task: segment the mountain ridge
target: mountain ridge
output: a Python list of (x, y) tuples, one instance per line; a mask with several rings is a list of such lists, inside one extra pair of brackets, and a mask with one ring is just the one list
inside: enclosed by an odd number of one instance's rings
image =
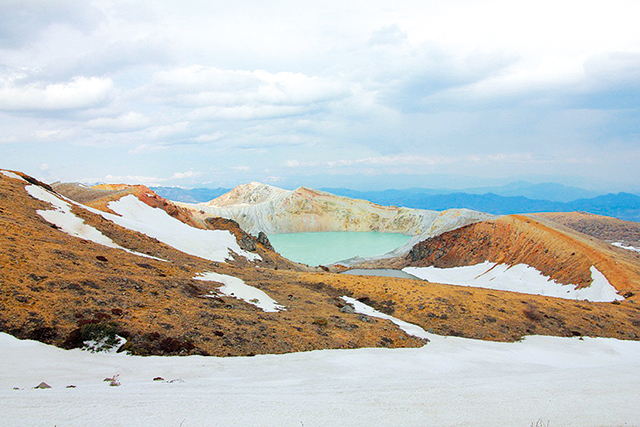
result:
[[(530, 198), (523, 195), (503, 195), (493, 192), (481, 194), (466, 192), (412, 188), (399, 190), (391, 189), (376, 191), (363, 191), (340, 188), (323, 188), (319, 190), (336, 195), (365, 200), (384, 206), (397, 206), (417, 209), (440, 210), (463, 208), (498, 215), (520, 214), (542, 212), (585, 212), (614, 217), (624, 220), (640, 222), (640, 196), (625, 192), (603, 194), (588, 198), (576, 198), (569, 201)], [(159, 195), (174, 201), (190, 203), (200, 203), (209, 202), (233, 190), (220, 188), (212, 191), (213, 198), (193, 197), (194, 190), (173, 189), (167, 192), (166, 187), (150, 187), (158, 191)], [(592, 194), (587, 190), (582, 190), (580, 194)], [(501, 187), (486, 187), (485, 189), (494, 190)]]

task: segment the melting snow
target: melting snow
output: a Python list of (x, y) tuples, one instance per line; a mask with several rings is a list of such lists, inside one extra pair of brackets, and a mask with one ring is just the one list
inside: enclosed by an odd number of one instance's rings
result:
[(428, 339), (434, 335), (429, 334), (420, 327), (414, 324), (409, 323), (378, 311), (371, 307), (351, 297), (343, 296), (342, 299), (349, 304), (353, 306), (356, 312), (362, 314), (373, 317), (390, 320), (391, 322), (395, 324), (408, 334), (419, 338)]
[[(6, 334), (0, 334), (0, 417), (5, 425), (48, 425), (81, 426), (89, 424), (116, 426), (168, 425), (173, 426), (302, 426), (338, 425), (361, 426), (386, 425), (531, 426), (541, 419), (550, 426), (638, 425), (637, 397), (640, 386), (640, 342), (609, 339), (529, 337), (518, 343), (497, 343), (450, 337), (434, 340), (426, 347), (411, 349), (385, 349), (325, 350), (280, 355), (228, 358), (194, 356), (184, 357), (144, 357), (65, 350), (32, 341), (20, 341)], [(119, 374), (120, 387), (111, 387), (102, 379)], [(52, 388), (43, 391), (31, 388), (45, 380)], [(159, 376), (184, 381), (168, 382), (152, 381)]]
[(39, 200), (50, 203), (55, 208), (52, 210), (37, 210), (37, 213), (47, 221), (58, 227), (63, 231), (70, 235), (97, 243), (112, 248), (122, 249), (130, 253), (140, 256), (157, 259), (157, 258), (122, 247), (114, 242), (95, 228), (84, 223), (82, 219), (74, 215), (71, 209), (71, 205), (41, 187), (34, 185), (29, 185), (24, 188), (31, 196)]
[(125, 338), (115, 334), (115, 342), (111, 342), (110, 337), (103, 338), (99, 341), (91, 340), (84, 341), (82, 349), (88, 351), (92, 352), (96, 352), (111, 353), (112, 354), (117, 352), (119, 348), (123, 346), (127, 341)]
[(218, 282), (224, 285), (217, 290), (222, 294), (240, 299), (261, 309), (266, 312), (276, 312), (286, 309), (280, 305), (263, 291), (251, 286), (245, 284), (243, 280), (232, 276), (217, 273), (209, 272), (193, 277), (197, 280)]
[(28, 182), (21, 177), (21, 176), (14, 173), (10, 171), (2, 170), (0, 170), (1, 173), (6, 176), (10, 178), (16, 179), (26, 182)]
[(238, 244), (235, 236), (227, 230), (203, 230), (192, 227), (172, 217), (163, 210), (158, 208), (154, 208), (144, 203), (133, 195), (128, 195), (116, 201), (108, 203), (108, 207), (121, 216), (99, 212), (103, 217), (131, 230), (137, 231), (159, 240), (185, 253), (213, 261), (223, 262), (230, 257), (230, 250), (250, 260), (259, 260), (262, 258), (257, 254), (248, 252), (241, 249)]
[(485, 262), (476, 265), (450, 268), (422, 267), (407, 267), (402, 270), (430, 282), (454, 285), (478, 287), (555, 297), (579, 300), (587, 300), (595, 302), (607, 302), (624, 299), (608, 281), (593, 265), (591, 269), (592, 282), (590, 286), (580, 289), (575, 289), (575, 285), (563, 285), (544, 275), (533, 267), (523, 264), (518, 264), (514, 266)]
[(631, 251), (640, 252), (640, 248), (639, 248), (632, 246), (627, 246), (620, 242), (613, 242), (615, 243), (610, 243), (614, 246)]

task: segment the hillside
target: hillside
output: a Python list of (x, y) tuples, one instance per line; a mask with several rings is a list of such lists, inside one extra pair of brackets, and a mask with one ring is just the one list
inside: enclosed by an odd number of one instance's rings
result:
[[(547, 276), (563, 284), (571, 284), (580, 287), (588, 287), (592, 279), (590, 267), (595, 266), (606, 276), (611, 284), (622, 293), (631, 292), (635, 294), (640, 286), (640, 256), (629, 251), (611, 246), (600, 240), (568, 229), (559, 229), (551, 224), (544, 224), (529, 217), (517, 215), (510, 215), (469, 225), (423, 241), (413, 247), (406, 256), (393, 258), (382, 262), (385, 267), (403, 268), (408, 266), (417, 267), (433, 266), (439, 268), (448, 268), (473, 265), (487, 261), (495, 263), (512, 265), (525, 264), (535, 268)], [(363, 266), (370, 266), (365, 260)]]
[(572, 212), (570, 213), (543, 213), (533, 214), (533, 218), (540, 220), (546, 220), (566, 227), (607, 242), (613, 243), (618, 242), (630, 246), (640, 247), (640, 223), (632, 221), (625, 221), (615, 218), (581, 212)]
[[(339, 311), (344, 304), (336, 292), (301, 280), (295, 276), (280, 276), (275, 268), (297, 268), (294, 264), (281, 259), (258, 242), (254, 242), (257, 259), (253, 261), (230, 251), (227, 260), (215, 261), (181, 252), (155, 238), (120, 226), (100, 214), (72, 204), (71, 212), (88, 226), (113, 242), (118, 247), (111, 247), (69, 234), (43, 218), (38, 212), (52, 211), (51, 204), (31, 196), (27, 191), (40, 191), (54, 197), (45, 185), (25, 176), (4, 172), (0, 176), (0, 243), (2, 250), (0, 257), (2, 287), (0, 297), (0, 329), (21, 338), (31, 338), (69, 348), (82, 345), (83, 338), (93, 329), (104, 331), (114, 330), (129, 341), (124, 348), (136, 354), (183, 354), (244, 355), (263, 353), (278, 353), (325, 348), (345, 348), (379, 346), (384, 337), (384, 346), (419, 346), (423, 341), (409, 336), (386, 322), (362, 322), (355, 315)], [(240, 278), (287, 308), (282, 312), (266, 312), (255, 305), (218, 292), (222, 282), (229, 277)], [(195, 276), (208, 272), (220, 274), (217, 281), (194, 280)], [(104, 196), (112, 199), (120, 189), (108, 188)], [(206, 230), (218, 234), (236, 237), (227, 231)], [(115, 207), (96, 198), (92, 203)], [(132, 193), (140, 189), (128, 188)]]
[[(325, 272), (285, 260), (271, 250), (266, 240), (250, 236), (231, 220), (212, 217), (165, 200), (143, 186), (105, 186), (90, 188), (74, 185), (55, 185), (69, 196), (85, 201), (86, 205), (71, 203), (45, 184), (17, 172), (0, 172), (0, 281), (0, 330), (21, 338), (30, 338), (68, 348), (80, 346), (92, 332), (113, 332), (127, 339), (124, 349), (136, 354), (202, 354), (223, 356), (289, 352), (328, 348), (387, 347), (417, 347), (425, 342), (407, 334), (391, 322), (356, 313), (341, 297), (351, 296), (397, 318), (416, 324), (433, 333), (509, 342), (530, 334), (561, 336), (586, 335), (640, 340), (640, 311), (637, 304), (639, 260), (631, 253), (585, 236), (540, 226), (530, 218), (493, 219), (466, 225), (460, 223), (417, 246), (411, 253), (427, 253), (426, 246), (442, 241), (441, 249), (453, 251), (447, 265), (455, 265), (454, 251), (463, 263), (485, 259), (480, 231), (497, 230), (491, 253), (504, 253), (502, 260), (526, 261), (550, 275), (585, 286), (589, 263), (593, 261), (625, 298), (612, 304), (580, 301), (488, 289), (454, 286), (409, 279), (355, 276)], [(412, 261), (405, 257), (373, 263), (377, 266), (397, 262), (397, 266), (426, 265), (428, 256)], [(305, 200), (319, 199), (323, 204), (329, 196), (305, 189)], [(341, 206), (361, 203), (341, 198)], [(526, 258), (533, 247), (538, 257)], [(565, 262), (575, 257), (575, 265)]]

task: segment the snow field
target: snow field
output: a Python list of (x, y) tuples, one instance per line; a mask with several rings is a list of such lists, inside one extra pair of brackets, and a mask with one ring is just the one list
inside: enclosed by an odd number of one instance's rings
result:
[(197, 280), (218, 282), (224, 284), (217, 290), (224, 295), (240, 299), (261, 309), (266, 312), (277, 312), (285, 309), (285, 307), (280, 305), (263, 291), (249, 285), (245, 284), (243, 280), (232, 276), (212, 272), (208, 272), (193, 277)]
[(262, 259), (258, 254), (247, 252), (240, 248), (234, 235), (226, 230), (203, 230), (192, 227), (168, 215), (164, 210), (147, 205), (133, 195), (128, 195), (116, 201), (108, 203), (108, 207), (120, 216), (99, 212), (103, 217), (114, 222), (119, 225), (157, 239), (185, 253), (218, 262), (224, 262), (232, 256), (231, 251), (252, 261)]
[(624, 299), (608, 281), (604, 275), (593, 266), (591, 268), (592, 284), (586, 288), (576, 289), (574, 285), (563, 285), (544, 275), (533, 267), (523, 264), (511, 266), (504, 264), (497, 264), (486, 261), (477, 265), (449, 268), (423, 267), (407, 267), (402, 270), (407, 273), (434, 283), (476, 287), (571, 299), (578, 300), (587, 300), (595, 302), (608, 302)]
[[(143, 357), (64, 350), (32, 341), (22, 341), (0, 333), (0, 416), (6, 425), (125, 426), (154, 425), (215, 426), (294, 426), (451, 425), (470, 426), (509, 425), (529, 426), (540, 418), (552, 426), (640, 425), (636, 399), (640, 387), (640, 342), (609, 339), (533, 337), (514, 343), (487, 342), (454, 337), (430, 336), (431, 343), (419, 349), (382, 349), (326, 350), (280, 355), (228, 358), (194, 356), (184, 357)], [(119, 374), (120, 387), (111, 387), (102, 379)], [(47, 382), (53, 389), (33, 390), (42, 381)], [(180, 379), (185, 382), (153, 382), (158, 375), (167, 380)], [(78, 387), (71, 389), (64, 388), (72, 384)]]
[[(109, 247), (121, 249), (137, 255), (164, 261), (158, 258), (127, 249), (117, 244), (98, 230), (84, 223), (82, 219), (74, 215), (71, 211), (71, 202), (123, 227), (157, 239), (183, 252), (213, 261), (224, 262), (231, 256), (230, 250), (250, 260), (261, 260), (259, 255), (245, 251), (240, 248), (234, 235), (227, 230), (203, 230), (194, 228), (172, 217), (161, 209), (148, 206), (133, 195), (126, 196), (115, 202), (110, 202), (108, 206), (119, 215), (110, 214), (71, 201), (67, 202), (46, 190), (36, 185), (29, 185), (24, 188), (33, 198), (53, 204), (54, 210), (38, 210), (37, 213), (49, 222), (55, 225), (68, 234)], [(5, 175), (10, 172), (2, 171)]]
[(89, 225), (85, 224), (83, 220), (72, 213), (70, 204), (44, 189), (35, 185), (31, 185), (24, 187), (28, 194), (37, 199), (51, 204), (55, 208), (52, 210), (37, 210), (36, 212), (47, 221), (58, 227), (67, 234), (112, 248), (121, 249), (133, 254), (145, 257), (156, 258), (145, 254), (130, 250), (119, 245), (114, 242), (95, 228)]
[(420, 338), (427, 339), (434, 334), (429, 334), (417, 325), (406, 322), (384, 313), (380, 312), (365, 304), (351, 297), (343, 296), (342, 299), (349, 304), (353, 306), (356, 312), (362, 314), (373, 317), (389, 320), (395, 324), (408, 334)]
[(2, 170), (0, 170), (0, 172), (4, 175), (9, 178), (16, 179), (24, 182), (28, 182), (25, 180), (19, 175), (16, 174), (10, 171)]

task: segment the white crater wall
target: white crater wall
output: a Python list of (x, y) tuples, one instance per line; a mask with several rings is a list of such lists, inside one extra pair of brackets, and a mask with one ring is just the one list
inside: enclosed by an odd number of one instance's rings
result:
[(416, 236), (411, 240), (409, 248), (419, 241), (468, 224), (492, 218), (492, 215), (465, 209), (453, 209), (442, 212), (391, 206), (382, 206), (363, 200), (352, 199), (302, 187), (295, 190), (285, 190), (259, 183), (250, 183), (236, 188), (230, 192), (207, 203), (195, 204), (180, 203), (180, 205), (189, 208), (195, 216), (202, 218), (215, 216), (235, 220), (246, 232), (256, 235), (261, 231), (269, 234), (305, 232), (332, 232), (336, 231), (367, 232), (371, 231), (399, 233)]

